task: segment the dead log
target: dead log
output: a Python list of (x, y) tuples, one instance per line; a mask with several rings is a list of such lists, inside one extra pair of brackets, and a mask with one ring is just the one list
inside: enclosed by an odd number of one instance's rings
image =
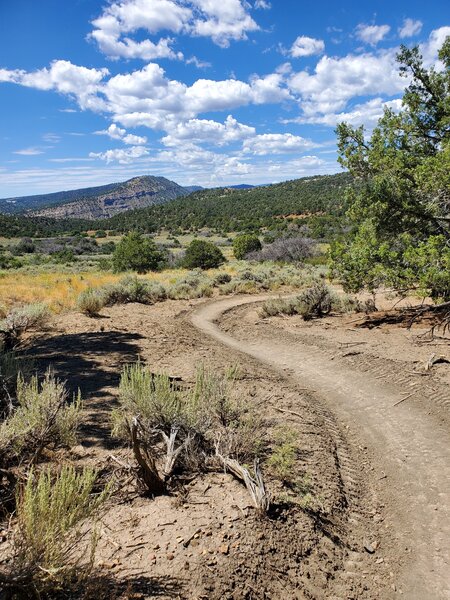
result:
[(265, 514), (268, 512), (270, 505), (270, 495), (266, 490), (259, 465), (259, 461), (255, 458), (254, 465), (254, 477), (252, 477), (248, 469), (239, 464), (239, 462), (234, 459), (221, 455), (216, 448), (216, 454), (224, 466), (225, 470), (229, 471), (238, 479), (244, 482), (249, 492), (255, 507), (260, 514)]

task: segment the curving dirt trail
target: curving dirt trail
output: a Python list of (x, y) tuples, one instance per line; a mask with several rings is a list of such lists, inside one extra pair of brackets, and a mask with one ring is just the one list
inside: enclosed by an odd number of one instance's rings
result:
[(192, 314), (192, 323), (200, 330), (225, 345), (246, 354), (295, 379), (316, 394), (317, 401), (322, 403), (341, 421), (347, 423), (351, 434), (370, 449), (377, 478), (380, 496), (391, 516), (390, 522), (397, 544), (392, 550), (408, 557), (399, 579), (404, 596), (409, 600), (441, 600), (450, 599), (450, 435), (443, 422), (433, 418), (432, 414), (406, 402), (396, 403), (404, 397), (405, 390), (391, 381), (381, 381), (372, 374), (333, 360), (329, 353), (320, 348), (303, 345), (301, 340), (292, 340), (281, 331), (271, 333), (270, 337), (258, 335), (257, 327), (254, 334), (237, 340), (220, 329), (217, 323), (225, 313), (241, 306), (264, 300), (269, 296), (229, 298), (203, 305)]

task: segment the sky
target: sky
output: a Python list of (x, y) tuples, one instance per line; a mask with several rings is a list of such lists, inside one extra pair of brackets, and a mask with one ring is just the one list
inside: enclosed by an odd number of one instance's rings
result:
[(450, 31), (450, 11), (446, 1), (383, 1), (209, 0), (0, 0), (0, 198), (13, 197), (87, 187), (125, 180), (138, 175), (164, 176), (182, 185), (216, 186), (271, 183), (307, 176), (338, 172), (335, 127), (340, 120), (372, 129), (386, 106), (400, 110), (402, 92), (409, 81), (399, 76), (395, 57), (401, 45), (419, 45), (426, 64), (440, 68), (436, 53)]

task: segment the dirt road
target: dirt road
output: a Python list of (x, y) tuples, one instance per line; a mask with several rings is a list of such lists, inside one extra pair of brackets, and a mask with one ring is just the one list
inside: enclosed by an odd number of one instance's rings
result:
[(405, 396), (405, 390), (394, 382), (381, 380), (371, 374), (338, 362), (323, 349), (304, 345), (298, 340), (287, 339), (280, 330), (279, 335), (259, 336), (257, 327), (251, 335), (233, 337), (221, 330), (217, 323), (226, 312), (240, 306), (257, 302), (265, 297), (233, 297), (203, 305), (192, 314), (192, 322), (198, 329), (225, 345), (248, 355), (296, 380), (316, 393), (317, 401), (326, 405), (345, 426), (354, 440), (368, 447), (371, 452), (374, 477), (389, 517), (387, 521), (397, 541), (396, 548), (391, 549), (407, 558), (401, 562), (406, 565), (398, 579), (404, 597), (410, 600), (442, 600), (450, 598), (450, 436), (443, 422), (407, 401), (400, 402)]

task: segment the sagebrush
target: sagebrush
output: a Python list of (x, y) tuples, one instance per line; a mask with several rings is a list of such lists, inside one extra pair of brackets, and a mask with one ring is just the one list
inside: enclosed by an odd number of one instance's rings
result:
[(100, 492), (96, 492), (98, 472), (86, 467), (78, 473), (72, 466), (64, 466), (56, 476), (48, 468), (39, 473), (32, 469), (29, 473), (26, 484), (18, 490), (16, 504), (16, 520), (12, 535), (12, 556), (7, 565), (0, 569), (0, 582), (12, 598), (28, 598), (34, 596), (38, 598), (63, 591), (67, 594), (71, 591), (79, 591), (80, 587), (89, 576), (92, 569), (97, 536), (95, 528), (87, 521), (94, 519), (110, 492), (109, 485)]

